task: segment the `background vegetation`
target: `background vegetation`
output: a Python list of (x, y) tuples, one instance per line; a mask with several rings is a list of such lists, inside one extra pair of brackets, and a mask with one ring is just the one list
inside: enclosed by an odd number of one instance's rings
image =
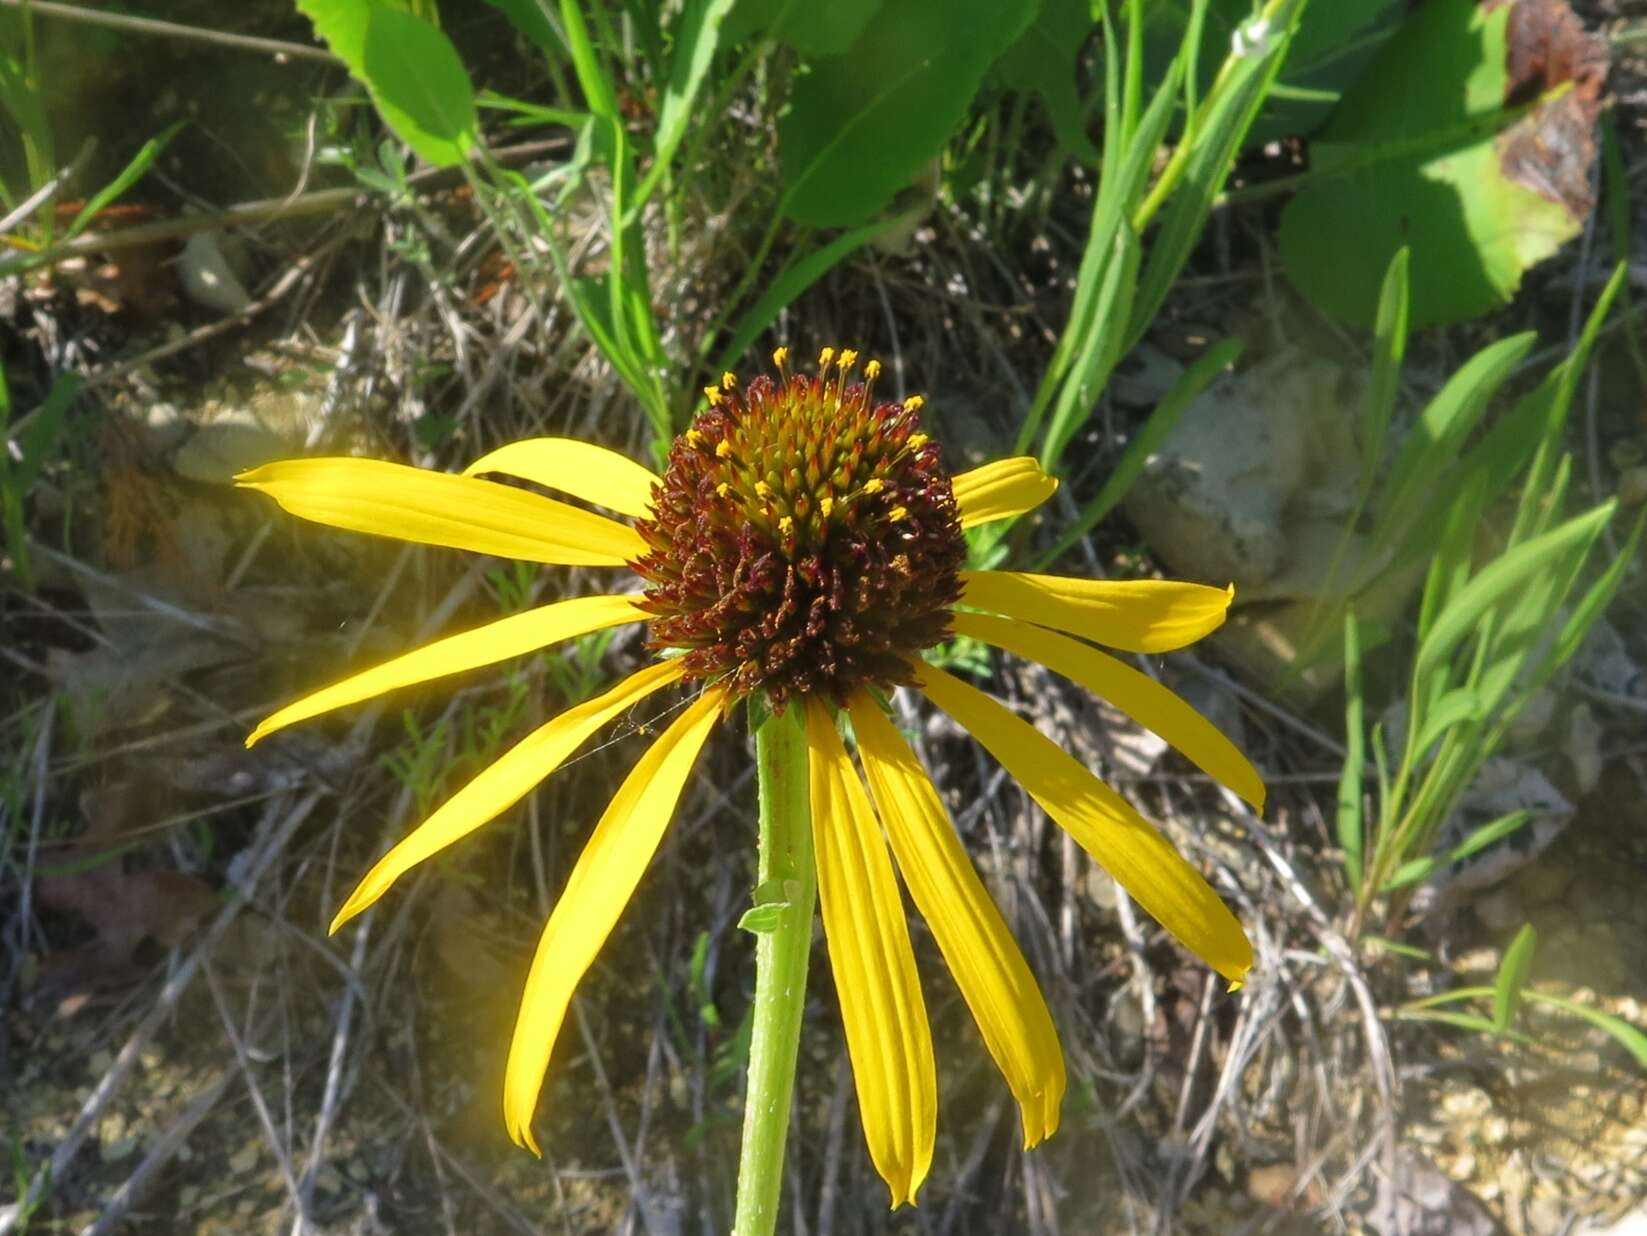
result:
[(890, 1214), (863, 1149), (829, 984), (809, 1009), (786, 1204), (794, 1231), (1625, 1231), (1647, 1193), (1647, 927), (1640, 540), (1647, 495), (1647, 363), (1641, 344), (1643, 20), (1613, 0), (1039, 0), (590, 0), (314, 0), (124, 9), (0, 0), (0, 1071), (0, 1231), (723, 1231), (729, 1219), (750, 977), (751, 758), (730, 741), (708, 757), (648, 881), (582, 993), (543, 1108), (543, 1163), (510, 1149), (496, 1113), (506, 1032), (535, 931), (645, 715), (334, 941), (323, 930), (354, 872), (529, 725), (604, 686), (636, 661), (634, 636), (605, 636), (242, 750), (253, 721), (343, 668), (588, 581), (376, 543), (279, 520), (226, 485), (239, 468), (302, 451), (356, 451), (455, 469), (506, 439), (566, 432), (655, 459), (722, 369), (755, 370), (773, 346), (851, 345), (882, 359), (894, 394), (921, 393), (956, 465), (1019, 450), (1064, 478), (1055, 509), (973, 541), (974, 560), (1087, 574), (1235, 580), (1239, 613), (1215, 642), (1143, 668), (1169, 678), (1253, 754), (1273, 792), (1260, 820), (1098, 701), (960, 641), (944, 650), (1160, 820), (1238, 908), (1261, 955), (1248, 990), (1228, 1000), (966, 742), (911, 706), (904, 718), (1052, 1002), (1072, 1068), (1063, 1132), (1041, 1151), (1019, 1151), (1009, 1102), (937, 965), (927, 971), (943, 1088), (938, 1157), (919, 1209)]

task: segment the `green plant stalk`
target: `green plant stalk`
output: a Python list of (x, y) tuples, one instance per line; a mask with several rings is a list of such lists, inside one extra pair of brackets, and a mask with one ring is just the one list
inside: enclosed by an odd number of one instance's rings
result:
[(757, 902), (775, 906), (777, 912), (769, 929), (757, 931), (755, 993), (733, 1236), (771, 1236), (775, 1229), (792, 1099), (816, 900), (816, 880), (811, 833), (808, 754), (802, 709), (793, 703), (781, 714), (766, 712), (755, 728), (759, 806)]
[[(1168, 163), (1146, 197), (1134, 213), (1131, 220), (1134, 230), (1141, 234), (1172, 193), (1187, 169), (1202, 122), (1211, 112), (1222, 90), (1233, 75), (1239, 59), (1232, 55), (1226, 57), (1210, 88), (1202, 99), (1199, 112), (1189, 117), (1185, 131), (1169, 159)], [(1268, 0), (1256, 20), (1261, 23), (1273, 23), (1292, 0)]]

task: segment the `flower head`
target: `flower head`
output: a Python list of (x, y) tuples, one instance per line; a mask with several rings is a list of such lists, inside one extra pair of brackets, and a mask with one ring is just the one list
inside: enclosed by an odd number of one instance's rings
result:
[(828, 349), (818, 375), (791, 374), (780, 357), (778, 381), (758, 376), (741, 391), (727, 383), (673, 446), (651, 515), (636, 526), (650, 550), (633, 565), (648, 586), (644, 607), (653, 615), (649, 642), (654, 649), (683, 649), (687, 677), (724, 684), (737, 695), (759, 690), (777, 708), (795, 695), (823, 697), (843, 706), (854, 687), (913, 683), (913, 657), (946, 638), (965, 553), (957, 506), (939, 446), (919, 431), (918, 411), (900, 403), (874, 403), (872, 381), (851, 381), (855, 353), (842, 352), (831, 370)]
[[(810, 760), (811, 810), (821, 909), (869, 1151), (897, 1203), (913, 1200), (931, 1163), (938, 1100), (932, 1043), (898, 886), (901, 873), (1019, 1106), (1026, 1146), (1054, 1132), (1067, 1079), (1055, 1027), (1033, 976), (961, 845), (936, 789), (878, 701), (888, 687), (913, 686), (978, 738), (1052, 818), (1188, 948), (1237, 985), (1251, 967), (1252, 950), (1237, 921), (1205, 881), (1145, 819), (1072, 756), (989, 696), (923, 660), (922, 654), (955, 633), (1034, 660), (1101, 696), (1170, 742), (1209, 775), (1261, 809), (1265, 789), (1255, 769), (1219, 731), (1156, 681), (1092, 645), (1156, 654), (1196, 641), (1223, 622), (1231, 591), (1172, 581), (1101, 581), (962, 568), (964, 528), (1033, 511), (1057, 486), (1028, 458), (1005, 459), (952, 477), (919, 420), (921, 398), (875, 402), (876, 360), (855, 380), (857, 353), (825, 349), (815, 375), (792, 374), (779, 348), (776, 379), (725, 377), (672, 449), (662, 478), (605, 448), (569, 439), (538, 438), (500, 447), (455, 476), (366, 459), (306, 459), (266, 465), (237, 478), (294, 514), (338, 527), (537, 562), (628, 567), (643, 590), (563, 600), (450, 636), (324, 688), (265, 719), (247, 745), (286, 725), (411, 684), (497, 662), (606, 627), (647, 621), (652, 648), (672, 654), (542, 725), (464, 787), (373, 866), (336, 915), (333, 930), (372, 904), (407, 870), (505, 811), (611, 720), (663, 687), (685, 683), (698, 691), (627, 775), (591, 834), (544, 929), (526, 981), (505, 1075), (504, 1120), (514, 1140), (537, 1150), (531, 1127), (549, 1058), (572, 994), (643, 875), (710, 731), (735, 700), (756, 692), (776, 708), (804, 707)], [(506, 474), (633, 518), (633, 525), (478, 475)], [(839, 733), (840, 717), (850, 717), (856, 760)]]

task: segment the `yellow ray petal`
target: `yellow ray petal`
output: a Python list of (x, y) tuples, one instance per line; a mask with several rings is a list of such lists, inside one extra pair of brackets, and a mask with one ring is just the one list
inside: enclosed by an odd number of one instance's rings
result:
[(600, 515), (543, 496), (493, 482), (370, 459), (331, 457), (275, 462), (237, 475), (236, 484), (265, 492), (290, 514), (338, 528), (533, 562), (570, 565), (622, 565), (647, 553), (647, 545), (632, 528)]
[(1046, 626), (1127, 651), (1153, 653), (1174, 650), (1198, 640), (1222, 624), (1234, 591), (1175, 581), (1107, 581), (996, 571), (963, 571), (963, 604)]
[(603, 595), (572, 599), (532, 609), (437, 641), (346, 678), (282, 708), (261, 722), (245, 741), (248, 748), (271, 733), (297, 722), (410, 685), (502, 661), (568, 639), (612, 626), (647, 619), (634, 596)]
[(1179, 696), (1147, 675), (1087, 645), (1045, 629), (1022, 622), (974, 613), (959, 612), (952, 614), (952, 626), (956, 635), (969, 636), (1046, 666), (1114, 705), (1140, 724), (1158, 734), (1204, 772), (1226, 786), (1262, 813), (1266, 789), (1257, 770), (1228, 738)]
[(643, 466), (612, 450), (574, 438), (546, 437), (518, 441), (500, 447), (470, 464), (463, 472), (467, 477), (494, 471), (524, 479), (637, 518), (650, 517), (652, 486), (659, 483), (659, 478)]
[(914, 1202), (931, 1164), (936, 1126), (937, 1091), (933, 1047), (903, 906), (887, 846), (872, 807), (826, 707), (814, 700), (806, 706), (811, 775), (811, 815), (822, 916), (864, 1128), (872, 1160), (890, 1189), (892, 1207)]
[(1231, 982), (1240, 983), (1253, 964), (1252, 948), (1241, 926), (1216, 893), (1159, 832), (1104, 783), (1029, 724), (980, 691), (929, 665), (916, 667), (924, 693), (979, 740), (1033, 798), (1169, 932)]
[(679, 659), (656, 664), (637, 672), (605, 694), (567, 710), (522, 740), (458, 791), (417, 828), (380, 859), (355, 888), (328, 928), (333, 933), (380, 898), (403, 873), (496, 817), (542, 781), (599, 728), (649, 694), (681, 678), (684, 669)]
[(873, 800), (913, 900), (928, 923), (987, 1045), (1020, 1107), (1026, 1148), (1055, 1132), (1066, 1079), (1060, 1044), (1041, 992), (1013, 938), (964, 851), (934, 787), (910, 749), (871, 697), (861, 690), (853, 695), (849, 709)]
[(711, 687), (677, 718), (638, 761), (607, 807), (578, 860), (542, 934), (528, 974), (507, 1061), (504, 1091), (505, 1124), (513, 1141), (541, 1154), (530, 1127), (549, 1059), (573, 990), (596, 956), (640, 880), (665, 831), (692, 766), (720, 713), (725, 690)]
[(1056, 478), (1044, 472), (1033, 457), (1013, 457), (994, 461), (952, 477), (954, 494), (960, 509), (960, 524), (963, 529), (985, 523), (1026, 513), (1038, 507), (1056, 492), (1059, 482)]

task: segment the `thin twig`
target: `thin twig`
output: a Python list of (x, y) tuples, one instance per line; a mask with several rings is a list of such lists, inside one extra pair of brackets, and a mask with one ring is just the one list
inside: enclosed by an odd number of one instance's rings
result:
[(314, 46), (184, 25), (173, 22), (85, 8), (49, 0), (0, 0), (0, 7), (23, 8), (32, 14), (62, 19), (124, 32), (195, 42), (289, 59), (304, 59), (342, 67), (345, 62), (333, 53)]

